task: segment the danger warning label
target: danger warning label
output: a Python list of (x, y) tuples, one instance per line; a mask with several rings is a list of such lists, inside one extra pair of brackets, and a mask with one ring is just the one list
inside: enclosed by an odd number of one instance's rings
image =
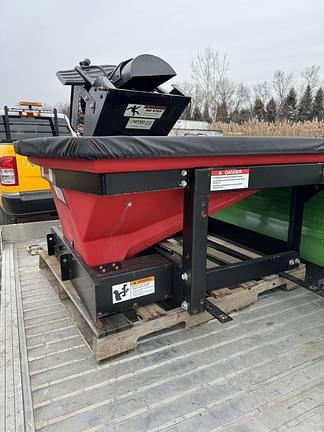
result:
[(154, 275), (150, 277), (144, 278), (127, 282), (121, 284), (113, 285), (112, 288), (112, 300), (114, 304), (130, 300), (151, 294), (155, 293), (155, 280)]
[(247, 168), (238, 169), (234, 168), (229, 168), (223, 169), (212, 170), (211, 175), (210, 190), (213, 191), (226, 190), (239, 189), (243, 189), (248, 188), (249, 184), (249, 180), (250, 170)]

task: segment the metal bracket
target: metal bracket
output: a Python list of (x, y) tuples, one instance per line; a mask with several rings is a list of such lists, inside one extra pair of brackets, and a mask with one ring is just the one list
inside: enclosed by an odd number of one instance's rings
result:
[(79, 92), (79, 96), (86, 102), (93, 113), (95, 112), (96, 102), (95, 100), (90, 94), (87, 90), (82, 87), (80, 87)]
[(71, 280), (72, 278), (72, 269), (71, 265), (72, 255), (69, 253), (64, 253), (66, 254), (61, 254), (59, 258), (60, 259), (61, 279), (63, 281)]
[(57, 109), (55, 108), (53, 109), (54, 119), (54, 136), (59, 136), (59, 127), (58, 120)]
[(319, 284), (319, 286), (313, 286), (309, 284), (303, 280), (295, 277), (292, 275), (285, 272), (279, 273), (280, 274), (278, 275), (288, 280), (314, 293), (323, 297), (324, 297), (324, 289), (322, 288), (323, 284)]
[(206, 311), (212, 315), (215, 318), (222, 323), (225, 323), (233, 320), (234, 319), (219, 308), (214, 304), (207, 299), (205, 299), (205, 307)]
[(55, 251), (55, 243), (54, 234), (47, 234), (46, 239), (47, 237), (47, 247), (48, 255), (50, 256), (54, 255)]
[(13, 141), (11, 139), (11, 135), (9, 119), (8, 108), (7, 106), (4, 106), (4, 124), (5, 128), (6, 138), (9, 142)]

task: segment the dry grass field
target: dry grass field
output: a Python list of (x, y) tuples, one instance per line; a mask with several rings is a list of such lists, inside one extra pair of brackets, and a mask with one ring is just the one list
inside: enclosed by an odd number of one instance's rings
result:
[(274, 123), (263, 122), (253, 119), (241, 125), (233, 122), (227, 123), (222, 123), (218, 122), (213, 124), (212, 128), (222, 131), (224, 135), (229, 136), (290, 136), (319, 137), (324, 136), (324, 121), (312, 121), (291, 123), (287, 121), (283, 121)]

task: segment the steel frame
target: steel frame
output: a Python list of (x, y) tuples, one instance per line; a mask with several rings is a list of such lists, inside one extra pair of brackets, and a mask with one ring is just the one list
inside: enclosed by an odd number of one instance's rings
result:
[[(156, 253), (152, 253), (142, 257), (135, 257), (127, 259), (119, 263), (113, 263), (90, 268), (74, 250), (72, 246), (65, 240), (63, 235), (59, 228), (52, 226), (52, 232), (47, 235), (47, 241), (48, 255), (55, 255), (59, 261), (62, 281), (70, 280), (81, 298), (93, 320), (95, 323), (97, 318), (101, 318), (107, 315), (129, 310), (135, 307), (144, 305), (148, 303), (154, 303), (165, 300), (171, 297), (171, 264), (162, 256)], [(119, 303), (114, 303), (113, 298), (113, 292), (114, 286), (130, 281), (151, 277), (152, 275), (155, 279), (155, 292), (144, 297), (140, 297)]]
[[(209, 290), (232, 286), (257, 278), (276, 273), (281, 273), (296, 267), (300, 264), (299, 249), (303, 216), (304, 203), (323, 188), (323, 163), (311, 163), (301, 164), (244, 167), (250, 170), (249, 184), (245, 189), (256, 190), (273, 187), (292, 187), (289, 223), (288, 242), (273, 243), (273, 252), (254, 259), (249, 259), (233, 264), (228, 264), (206, 270), (207, 249), (208, 243), (207, 237), (210, 230), (222, 235), (216, 228), (220, 225), (208, 219), (208, 200), (211, 193), (219, 193), (219, 191), (211, 191), (211, 173), (214, 168), (199, 168), (184, 170), (157, 171), (149, 173), (144, 172), (105, 174), (78, 173), (53, 169), (53, 183), (60, 187), (79, 190), (99, 195), (112, 195), (145, 191), (184, 188), (184, 198), (183, 258), (181, 262), (159, 248), (155, 250), (168, 261), (172, 269), (172, 277), (171, 290), (162, 293), (166, 298), (171, 296), (186, 307), (190, 314), (195, 314), (212, 308), (205, 302)], [(74, 272), (80, 273), (80, 265), (84, 274), (93, 275), (93, 269), (86, 266), (69, 245), (67, 245), (62, 236), (56, 231), (56, 241), (67, 251), (69, 258), (62, 266), (62, 275), (73, 282), (76, 280), (69, 267), (72, 258)], [(116, 313), (119, 305), (113, 307), (106, 301), (104, 308), (98, 297), (92, 299), (92, 315), (95, 320), (98, 310), (102, 314)], [(143, 255), (139, 267), (131, 274), (135, 277), (150, 255)], [(110, 268), (109, 277), (114, 279), (114, 269)], [(49, 254), (54, 252), (53, 245), (49, 243)], [(170, 267), (165, 265), (165, 271), (170, 272)], [(127, 261), (119, 263), (122, 269)], [(161, 300), (162, 296), (157, 296), (155, 300)], [(151, 267), (152, 275), (156, 271)], [(99, 280), (104, 281), (102, 274)], [(215, 315), (223, 312), (215, 311)], [(119, 270), (118, 276), (123, 275)], [(80, 290), (76, 282), (76, 288)], [(81, 291), (85, 292), (84, 286)]]

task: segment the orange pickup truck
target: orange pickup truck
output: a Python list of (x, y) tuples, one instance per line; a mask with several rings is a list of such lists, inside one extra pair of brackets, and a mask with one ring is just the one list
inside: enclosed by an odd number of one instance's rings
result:
[(17, 140), (38, 137), (65, 135), (75, 135), (66, 116), (62, 113), (57, 113), (56, 109), (52, 110), (45, 110), (42, 103), (37, 102), (21, 101), (16, 108), (4, 107), (0, 112), (0, 224), (8, 224), (13, 223), (24, 216), (56, 212), (47, 181), (41, 177), (40, 168), (31, 164), (26, 157), (15, 154), (13, 142)]

